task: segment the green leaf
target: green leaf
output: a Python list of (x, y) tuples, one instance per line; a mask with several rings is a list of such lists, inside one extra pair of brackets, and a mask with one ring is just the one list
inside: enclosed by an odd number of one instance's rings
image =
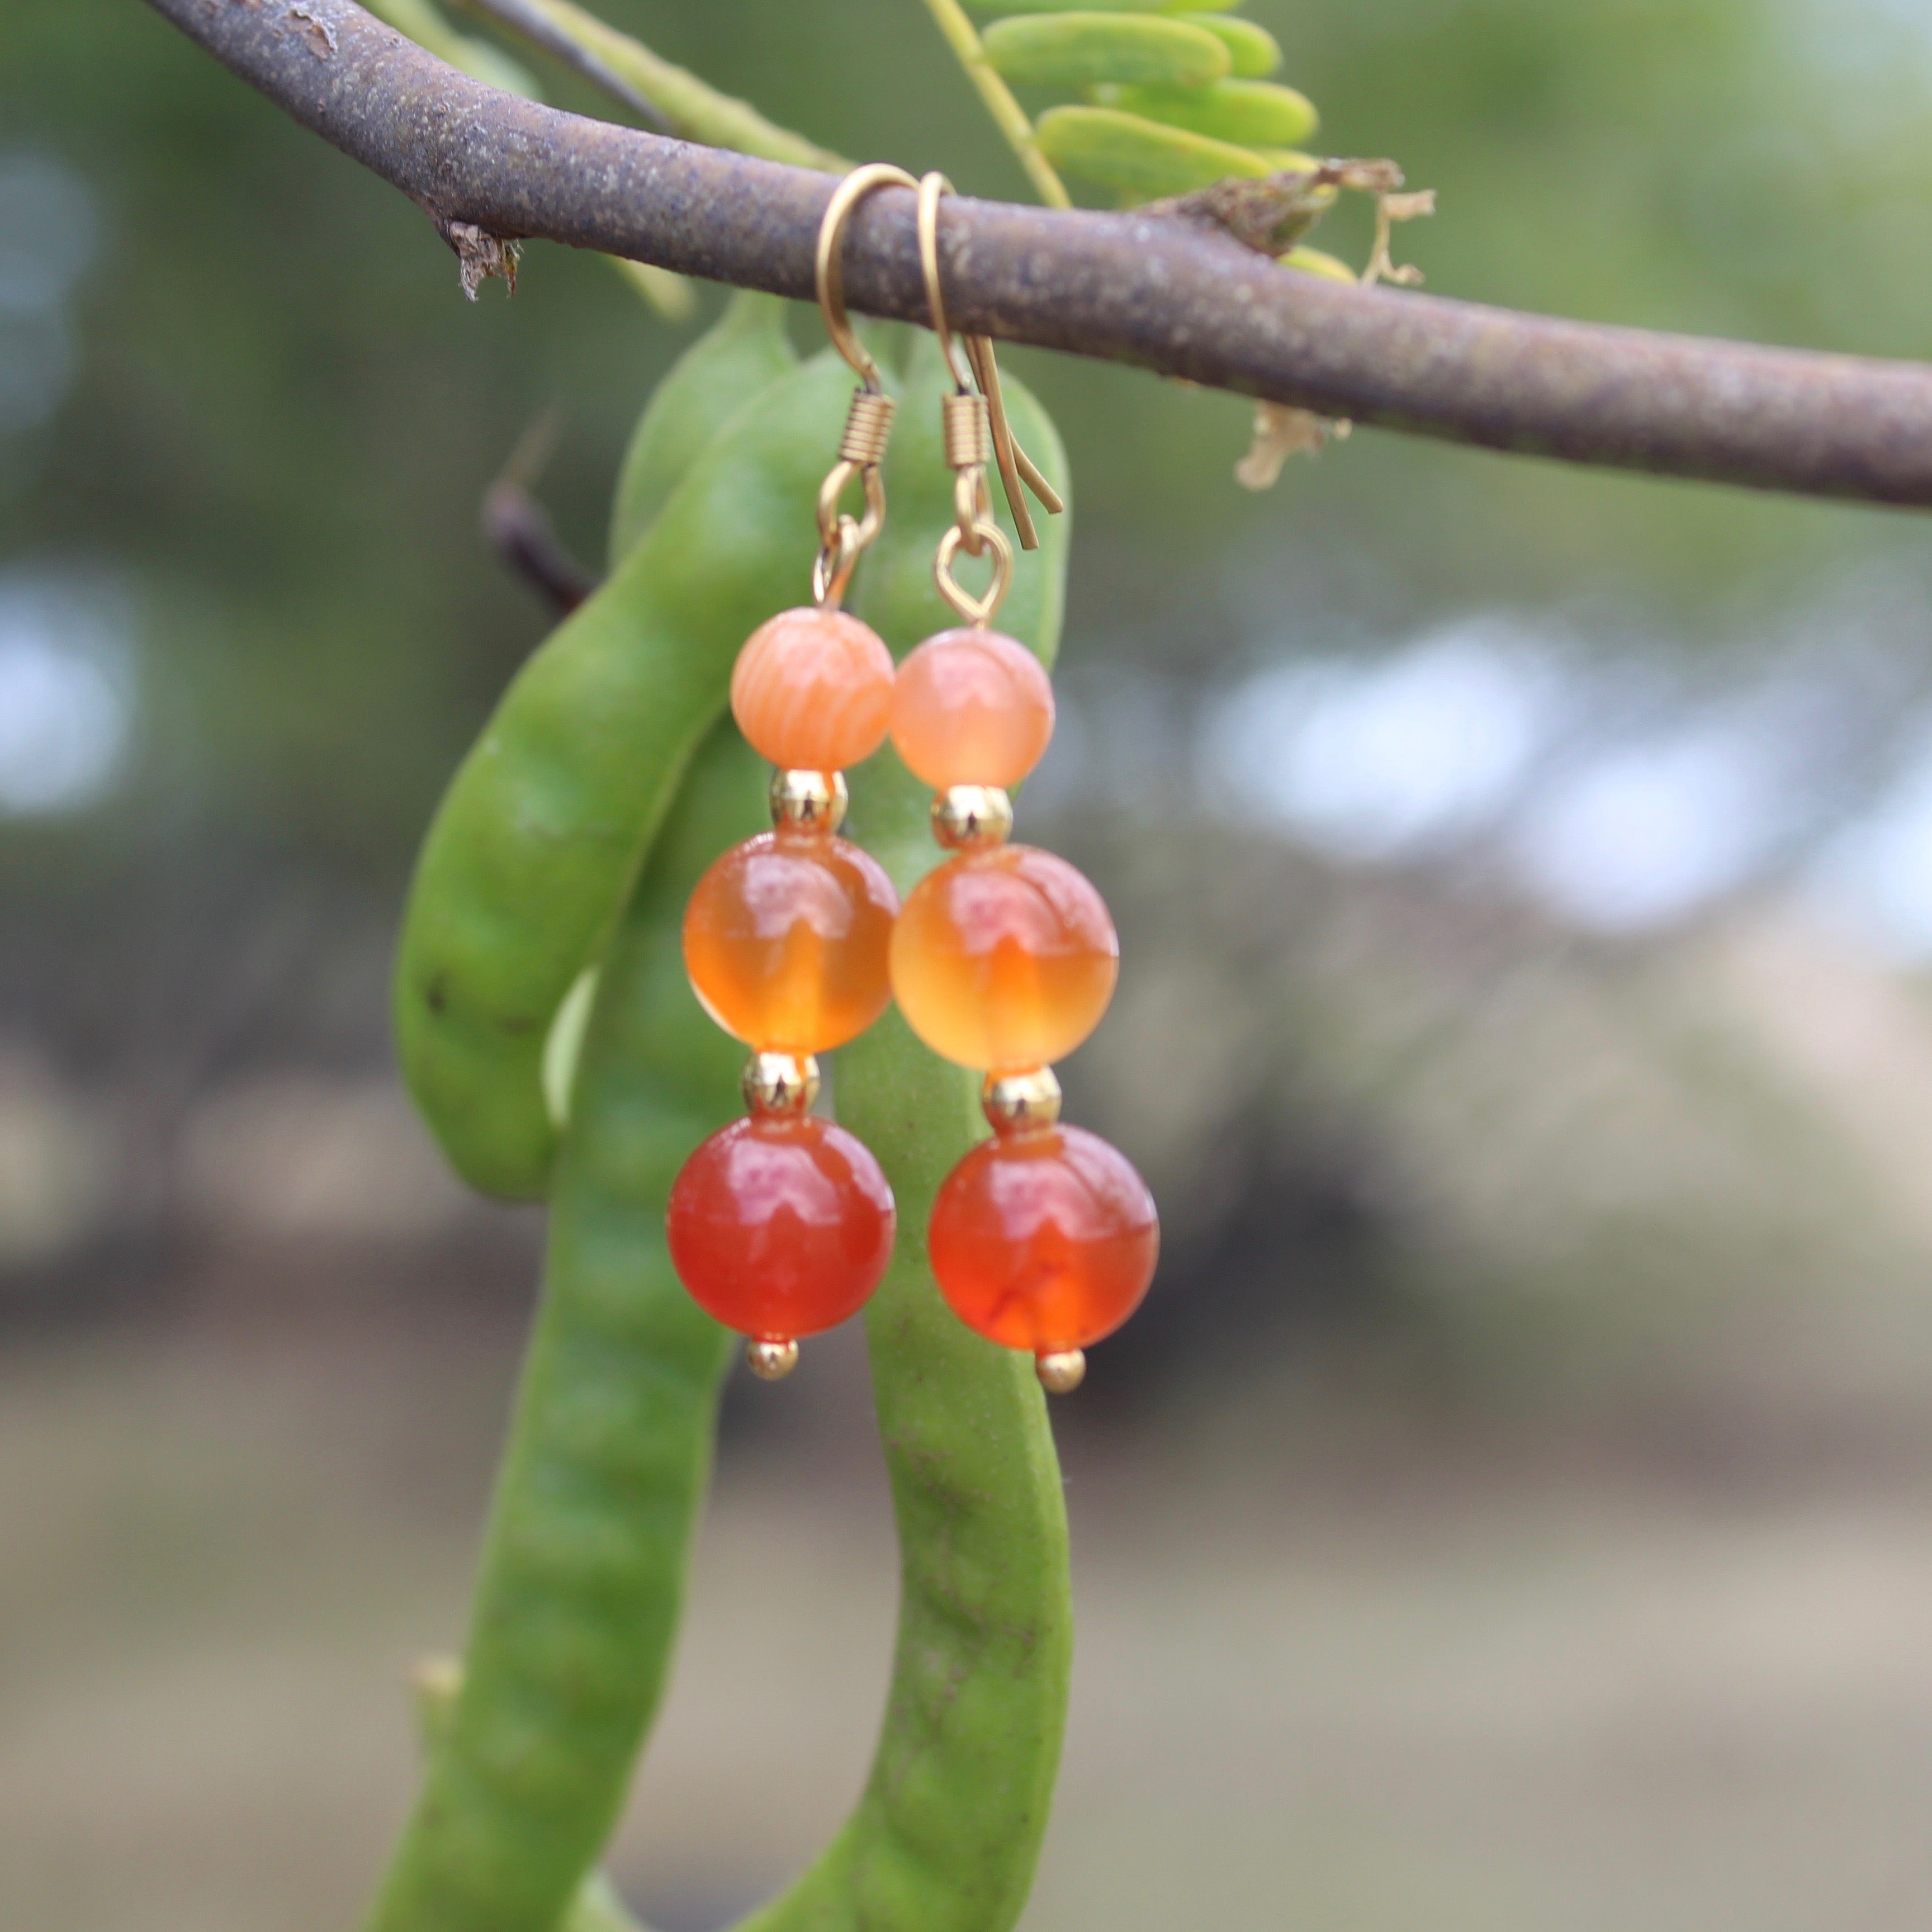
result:
[(993, 24), (982, 38), (985, 53), (996, 70), (1010, 82), (1068, 88), (1112, 83), (1148, 83), (1192, 92), (1230, 74), (1232, 60), (1227, 46), (1217, 36), (1188, 22), (1163, 17), (1083, 10), (1005, 19)]
[(1231, 74), (1235, 79), (1262, 78), (1277, 70), (1282, 62), (1282, 50), (1274, 36), (1260, 26), (1228, 14), (1198, 14), (1192, 16), (1190, 22), (1216, 34), (1228, 46), (1232, 60)]
[(1122, 87), (1115, 99), (1118, 107), (1160, 122), (1237, 146), (1276, 148), (1298, 148), (1312, 135), (1320, 123), (1318, 112), (1306, 98), (1293, 88), (1256, 80), (1222, 80), (1206, 86), (1138, 86)]
[(1055, 168), (1139, 201), (1192, 192), (1230, 177), (1260, 178), (1275, 171), (1270, 160), (1247, 149), (1108, 107), (1063, 106), (1049, 110), (1038, 123), (1037, 136), (1042, 151)]

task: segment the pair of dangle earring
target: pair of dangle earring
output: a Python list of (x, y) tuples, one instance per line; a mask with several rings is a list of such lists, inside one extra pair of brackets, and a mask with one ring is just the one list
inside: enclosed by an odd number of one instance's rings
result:
[[(810, 1109), (818, 1086), (815, 1056), (862, 1033), (895, 997), (911, 1029), (937, 1054), (983, 1073), (982, 1104), (994, 1132), (955, 1166), (935, 1200), (927, 1245), (940, 1292), (966, 1325), (1002, 1345), (1030, 1352), (1049, 1390), (1071, 1390), (1084, 1374), (1084, 1349), (1127, 1318), (1151, 1280), (1159, 1240), (1153, 1200), (1126, 1160), (1096, 1136), (1059, 1123), (1060, 1088), (1050, 1066), (1089, 1036), (1111, 998), (1118, 947), (1105, 904), (1076, 869), (1050, 853), (1006, 842), (1014, 820), (1009, 792), (1039, 761), (1054, 729), (1052, 686), (1030, 652), (989, 626), (1012, 578), (1012, 549), (992, 515), (986, 468), (997, 460), (1023, 544), (1034, 543), (1022, 479), (1056, 513), (1061, 504), (1006, 433), (990, 343), (967, 338), (974, 389), (946, 324), (937, 261), (938, 204), (946, 182), (876, 165), (848, 176), (828, 206), (818, 248), (818, 296), (832, 338), (861, 377), (836, 466), (820, 494), (814, 605), (768, 620), (743, 646), (732, 680), (733, 711), (748, 742), (773, 763), (773, 830), (727, 853), (700, 880), (686, 914), (684, 953), (694, 987), (711, 1017), (754, 1048), (744, 1080), (748, 1115), (704, 1142), (677, 1178), (668, 1216), (671, 1258), (686, 1286), (714, 1317), (744, 1334), (754, 1372), (776, 1379), (795, 1365), (798, 1338), (837, 1324), (861, 1306), (885, 1272), (896, 1230), (892, 1193), (869, 1150)], [(844, 221), (862, 196), (886, 183), (915, 188), (929, 311), (956, 387), (943, 401), (946, 460), (956, 473), (955, 514), (934, 560), (938, 586), (963, 623), (925, 640), (896, 672), (882, 640), (838, 608), (846, 580), (884, 516), (879, 471), (893, 406), (844, 315), (837, 253)], [(889, 880), (867, 854), (836, 836), (846, 797), (842, 772), (890, 736), (908, 769), (934, 789), (934, 835), (950, 854), (898, 907)], [(991, 561), (992, 583), (976, 598), (957, 584), (952, 566), (960, 550)], [(862, 520), (838, 512), (838, 495), (856, 477), (866, 492)]]

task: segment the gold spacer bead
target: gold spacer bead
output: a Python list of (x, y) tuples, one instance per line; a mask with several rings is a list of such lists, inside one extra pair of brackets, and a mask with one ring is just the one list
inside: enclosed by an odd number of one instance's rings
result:
[(1039, 1380), (1047, 1391), (1053, 1394), (1066, 1394), (1077, 1388), (1083, 1381), (1087, 1366), (1084, 1351), (1076, 1348), (1042, 1354), (1036, 1358), (1036, 1369)]
[(982, 1090), (982, 1108), (997, 1135), (1006, 1137), (1054, 1126), (1060, 1116), (1062, 1094), (1059, 1082), (1051, 1068), (1043, 1067), (1026, 1072), (986, 1076)]
[(933, 837), (941, 847), (952, 851), (974, 851), (1002, 844), (1012, 832), (1015, 814), (1010, 795), (1003, 788), (976, 785), (956, 785), (934, 796), (930, 810)]
[(777, 830), (826, 836), (837, 833), (844, 821), (849, 802), (849, 791), (843, 772), (781, 768), (774, 772), (769, 793), (772, 820)]
[(815, 1056), (760, 1051), (748, 1059), (741, 1078), (741, 1090), (748, 1111), (761, 1116), (795, 1118), (809, 1114), (821, 1088), (820, 1071)]
[(744, 1353), (745, 1363), (754, 1376), (766, 1382), (776, 1382), (789, 1376), (798, 1364), (800, 1346), (796, 1339), (752, 1338), (746, 1341)]

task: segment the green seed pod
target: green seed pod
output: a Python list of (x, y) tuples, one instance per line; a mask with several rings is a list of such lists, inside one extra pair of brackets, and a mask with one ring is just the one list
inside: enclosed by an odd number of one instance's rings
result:
[(1269, 161), (1247, 149), (1115, 109), (1062, 106), (1042, 116), (1036, 130), (1040, 148), (1055, 169), (1139, 201), (1192, 192), (1231, 177), (1260, 178), (1275, 171)]
[(1196, 14), (1190, 16), (1190, 22), (1215, 34), (1228, 47), (1232, 64), (1230, 72), (1233, 78), (1261, 79), (1276, 71), (1282, 62), (1282, 50), (1273, 35), (1260, 26), (1230, 14)]
[(773, 611), (804, 600), (816, 532), (814, 506), (852, 392), (850, 373), (830, 350), (770, 384), (711, 439), (651, 526), (597, 592), (562, 624), (518, 674), (446, 794), (418, 859), (398, 950), (394, 1016), (404, 1080), (453, 1166), (475, 1187), (514, 1199), (543, 1195), (557, 1137), (542, 1091), (542, 1060), (556, 1015), (578, 976), (600, 956), (692, 752), (726, 705), (731, 667), (746, 636)]
[(610, 567), (615, 568), (654, 520), (670, 494), (709, 441), (760, 390), (788, 370), (797, 360), (784, 329), (784, 303), (778, 297), (742, 290), (734, 294), (716, 324), (681, 356), (657, 386), (639, 419), (620, 468), (612, 511), (609, 550)]
[[(970, 1076), (937, 1060), (892, 1011), (840, 1053), (837, 1073), (839, 1118), (879, 1154), (898, 1201), (902, 1232), (891, 1269), (865, 1312), (868, 1345), (902, 1553), (900, 1623), (893, 1676), (872, 1774), (856, 1808), (828, 1849), (788, 1890), (734, 1929), (748, 1932), (1009, 1932), (1024, 1906), (1049, 1810), (1066, 1702), (1072, 1637), (1064, 1501), (1044, 1402), (1030, 1359), (968, 1331), (941, 1300), (919, 1236), (944, 1175), (985, 1131)], [(886, 475), (892, 513), (864, 575), (854, 609), (901, 655), (934, 632), (958, 622), (933, 587), (933, 550), (953, 518), (951, 480), (942, 462), (938, 400), (948, 384), (930, 337), (915, 347)], [(929, 794), (887, 746), (854, 775), (850, 835), (877, 856), (903, 892), (943, 857), (929, 837)], [(1017, 557), (1013, 589), (993, 622), (1051, 664), (1059, 634), (1070, 517), (1040, 517), (1040, 550)], [(1049, 418), (1010, 376), (1004, 391), (1015, 434), (1062, 494), (1068, 494), (1064, 457)]]
[(672, 1180), (692, 1145), (735, 1112), (742, 1048), (705, 1019), (686, 978), (680, 949), (682, 913), (692, 886), (720, 850), (764, 824), (765, 769), (726, 718), (710, 732), (621, 923), (602, 973), (552, 1190), (543, 1294), (490, 1516), (460, 1683), (365, 1932), (581, 1932), (628, 1923), (585, 1879), (609, 1833), (666, 1676), (698, 1515), (708, 1475), (718, 1389), (729, 1358), (730, 1339), (686, 1294), (668, 1258), (664, 1216)]
[(1137, 82), (1190, 89), (1227, 76), (1232, 64), (1228, 48), (1216, 35), (1178, 19), (1082, 11), (1005, 19), (992, 25), (983, 36), (983, 48), (993, 67), (1010, 82), (1070, 88), (1111, 82)]
[(1318, 115), (1306, 97), (1294, 88), (1264, 81), (1225, 80), (1205, 87), (1128, 86), (1120, 88), (1115, 104), (1122, 110), (1167, 124), (1238, 146), (1268, 148), (1297, 148), (1310, 136), (1318, 126)]
[(1284, 266), (1333, 280), (1354, 284), (1358, 279), (1355, 272), (1346, 262), (1325, 251), (1299, 244), (1278, 258)]

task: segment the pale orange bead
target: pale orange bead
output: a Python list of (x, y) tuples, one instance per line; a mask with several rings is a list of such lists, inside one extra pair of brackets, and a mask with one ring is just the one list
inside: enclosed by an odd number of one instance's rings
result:
[(746, 740), (771, 764), (783, 768), (835, 771), (862, 763), (883, 742), (889, 724), (894, 673), (890, 653), (878, 635), (846, 612), (807, 607), (781, 612), (759, 627), (742, 647), (734, 668), (730, 694), (733, 713)]
[(937, 791), (964, 784), (1006, 788), (1018, 783), (1037, 764), (1052, 737), (1055, 704), (1050, 682), (1040, 662), (1023, 645), (1000, 633), (963, 627), (937, 633), (910, 654), (899, 668), (892, 695), (890, 735), (907, 767)]
[(1031, 1070), (1060, 1058), (1088, 1038), (1108, 1004), (1118, 974), (1118, 939), (1104, 903), (1093, 886), (1066, 861), (1036, 848), (1009, 845), (960, 856), (932, 872), (910, 894), (891, 937), (892, 989), (908, 1024), (934, 1052), (963, 1066), (1000, 1072)]
[(890, 998), (887, 948), (898, 902), (889, 878), (866, 852), (839, 838), (764, 834), (743, 842), (717, 860), (700, 880), (686, 908), (682, 933), (684, 959), (693, 988), (710, 1016), (724, 1029), (758, 1050), (808, 1054), (826, 1052), (856, 1036), (881, 1015)]

